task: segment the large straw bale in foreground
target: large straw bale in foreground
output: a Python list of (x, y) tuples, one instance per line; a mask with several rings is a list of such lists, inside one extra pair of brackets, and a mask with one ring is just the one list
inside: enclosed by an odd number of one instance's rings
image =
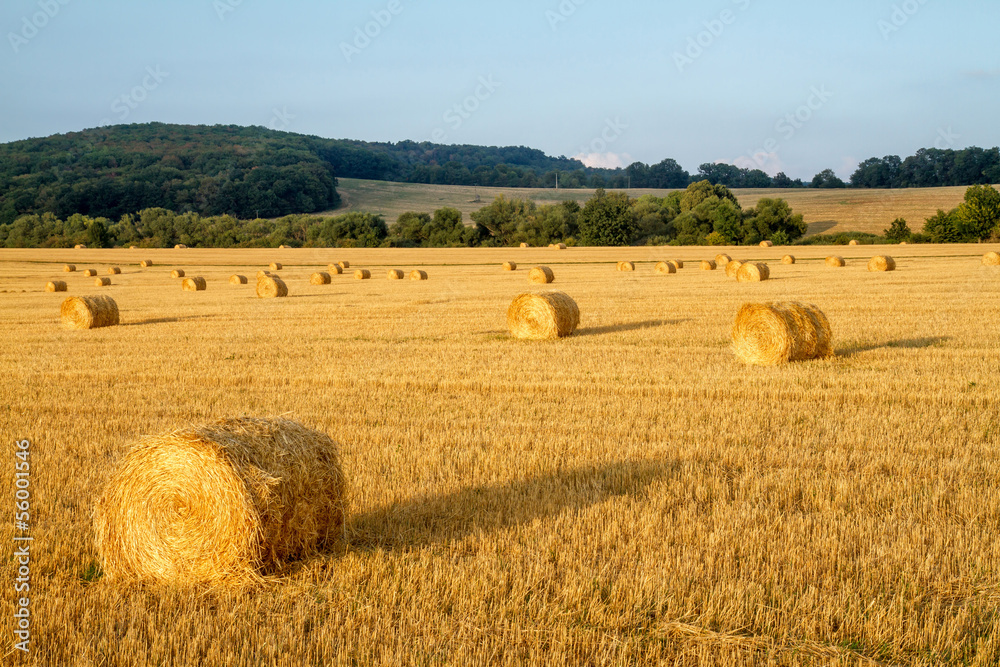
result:
[(733, 349), (737, 357), (746, 363), (757, 365), (774, 365), (790, 362), (829, 357), (833, 354), (830, 324), (825, 315), (814, 305), (795, 302), (747, 303), (738, 312), (732, 331)]
[(765, 263), (759, 262), (748, 262), (741, 265), (737, 272), (736, 277), (738, 282), (761, 282), (769, 280), (770, 276), (769, 266)]
[(532, 269), (529, 273), (529, 282), (539, 284), (547, 284), (554, 281), (554, 273), (548, 266), (539, 266)]
[(287, 286), (282, 279), (276, 276), (267, 274), (269, 275), (258, 275), (256, 287), (256, 293), (259, 298), (279, 298), (288, 296), (288, 290)]
[(564, 293), (555, 291), (544, 293), (527, 293), (517, 296), (510, 305), (507, 312), (507, 321), (510, 332), (515, 338), (535, 340), (554, 339), (571, 335), (579, 325), (580, 315), (579, 308), (573, 299)]
[(182, 282), (182, 290), (194, 292), (199, 291), (203, 291), (207, 289), (207, 283), (205, 278), (200, 276), (192, 277), (185, 278)]
[(982, 259), (982, 265), (987, 266), (1000, 266), (1000, 253), (994, 252), (989, 252), (984, 255)]
[(111, 297), (102, 295), (84, 296), (67, 298), (61, 305), (61, 320), (64, 327), (70, 329), (92, 329), (119, 325), (120, 318), (117, 304)]
[(868, 267), (868, 272), (884, 272), (895, 271), (896, 265), (894, 258), (884, 255), (874, 256), (869, 262)]
[(94, 511), (95, 544), (108, 581), (142, 581), (177, 584), (211, 583), (224, 585), (251, 583), (291, 560), (308, 556), (342, 537), (346, 508), (346, 485), (337, 444), (326, 435), (286, 419), (236, 418), (144, 439), (129, 452), (107, 483)]

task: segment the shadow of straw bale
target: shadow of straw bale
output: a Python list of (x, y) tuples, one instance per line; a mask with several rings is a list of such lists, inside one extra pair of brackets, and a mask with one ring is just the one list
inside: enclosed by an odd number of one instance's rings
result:
[(573, 336), (584, 336), (599, 335), (611, 333), (633, 331), (655, 328), (666, 326), (675, 325), (690, 321), (690, 317), (686, 319), (668, 320), (653, 320), (641, 322), (616, 324), (599, 327), (591, 327), (583, 329), (578, 329)]
[(937, 337), (926, 337), (910, 339), (905, 339), (842, 349), (836, 350), (836, 356), (841, 357), (848, 358), (861, 353), (882, 349), (891, 348), (897, 348), (920, 349), (937, 346), (953, 339), (947, 336), (939, 336)]
[(120, 326), (138, 326), (167, 323), (172, 323), (182, 321), (210, 319), (206, 316), (192, 315), (193, 316), (170, 317), (154, 318), (142, 320), (138, 320), (129, 322), (123, 322)]
[(679, 466), (665, 461), (640, 461), (579, 468), (549, 473), (501, 484), (472, 487), (443, 495), (419, 497), (352, 516), (347, 528), (350, 549), (403, 549), (460, 539), (472, 533), (494, 531), (598, 504), (614, 497), (640, 493), (649, 483)]

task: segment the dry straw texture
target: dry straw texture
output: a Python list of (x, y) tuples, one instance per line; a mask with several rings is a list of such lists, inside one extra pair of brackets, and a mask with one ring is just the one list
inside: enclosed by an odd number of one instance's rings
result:
[(51, 281), (46, 284), (45, 292), (63, 292), (67, 291), (67, 283), (64, 281)]
[(842, 257), (838, 256), (828, 256), (825, 261), (826, 266), (831, 267), (842, 267), (846, 266), (846, 262)]
[(856, 246), (860, 245), (858, 241), (852, 239), (849, 243), (848, 245), (851, 246)]
[(526, 243), (522, 242), (521, 244), (520, 242), (520, 248), (527, 248), (530, 246)]
[(782, 259), (782, 264), (787, 265), (794, 265), (796, 262), (796, 258), (791, 255), (785, 255)]
[(119, 310), (117, 304), (111, 297), (102, 295), (69, 297), (61, 304), (61, 320), (64, 327), (70, 329), (92, 329), (119, 325)]
[(339, 275), (343, 274), (343, 268), (338, 264), (329, 264), (328, 267), (328, 272), (332, 275)]
[(760, 247), (764, 247), (766, 248), (773, 247), (773, 242), (769, 240), (765, 240), (760, 243)]
[(825, 315), (814, 305), (795, 302), (745, 304), (738, 313), (732, 331), (733, 349), (737, 357), (745, 363), (757, 365), (774, 365), (790, 362), (829, 357), (833, 354), (830, 324)]
[(517, 266), (516, 262), (509, 261), (503, 263), (502, 267), (504, 271), (517, 271)]
[(658, 274), (672, 274), (676, 273), (677, 269), (675, 265), (671, 262), (658, 262), (655, 267), (655, 272)]
[(369, 270), (365, 269), (359, 269), (354, 272), (354, 278), (358, 280), (365, 280), (371, 278), (371, 274)]
[(548, 292), (546, 293), (527, 293), (517, 296), (510, 305), (507, 312), (507, 321), (511, 335), (519, 339), (539, 340), (560, 338), (571, 335), (579, 325), (580, 311), (575, 301), (563, 292)]
[(622, 261), (624, 262), (618, 262), (617, 267), (618, 271), (627, 272), (635, 272), (635, 262)]
[(121, 270), (120, 267), (114, 266), (116, 267), (109, 267), (107, 271), (108, 275), (117, 275), (121, 274)]
[(73, 247), (76, 249), (85, 249), (88, 247), (84, 244), (77, 244)]
[(63, 271), (69, 273), (74, 272), (77, 270), (75, 265), (71, 264), (67, 264), (63, 266)]
[(761, 282), (769, 280), (770, 276), (769, 266), (765, 263), (759, 262), (747, 262), (742, 265), (737, 273), (737, 278), (738, 282)]
[(289, 246), (282, 244), (283, 245), (279, 245), (279, 249), (288, 249), (289, 247)]
[(896, 267), (896, 263), (893, 257), (881, 255), (872, 258), (868, 264), (868, 272), (884, 272), (895, 271)]
[(982, 264), (986, 266), (1000, 266), (1000, 253), (994, 252), (989, 252), (984, 255), (982, 259)]
[(187, 249), (187, 246), (183, 244), (176, 244), (174, 247), (174, 249)]
[(148, 268), (153, 266), (153, 262), (150, 260), (144, 260), (140, 261), (140, 267), (144, 268)]
[(82, 273), (87, 277), (93, 277), (97, 275), (97, 271), (94, 269), (87, 269)]
[(288, 288), (282, 279), (276, 276), (270, 275), (259, 276), (259, 274), (256, 286), (256, 293), (259, 298), (272, 298), (287, 297), (288, 293)]
[(256, 276), (258, 280), (264, 277), (268, 277), (274, 275), (269, 271), (265, 270), (261, 270), (260, 272), (259, 270)]
[(350, 262), (348, 261), (342, 261), (337, 264), (339, 265), (341, 269), (346, 269), (350, 268)]
[(269, 265), (269, 269), (273, 271), (277, 271), (283, 269), (282, 264), (275, 262), (273, 262)]
[(727, 254), (719, 254), (715, 257), (715, 261), (718, 267), (725, 267), (731, 260), (732, 262), (732, 257)]
[(548, 266), (539, 266), (534, 268), (530, 271), (528, 276), (529, 282), (539, 284), (546, 284), (554, 282), (554, 273)]
[(238, 274), (233, 274), (229, 279), (229, 283), (233, 285), (240, 285), (247, 284), (248, 281), (246, 276)]
[(675, 267), (679, 270), (684, 268), (684, 264), (682, 260), (678, 260), (674, 259), (676, 260), (668, 260), (668, 262), (673, 263)]
[(176, 279), (177, 278), (184, 278), (185, 276), (185, 271), (181, 269), (176, 269), (171, 271), (171, 277)]
[(107, 277), (99, 277), (95, 279), (95, 286), (99, 287), (110, 286), (112, 283), (111, 278)]
[(426, 271), (420, 270), (412, 270), (409, 275), (409, 279), (413, 281), (423, 281), (428, 280), (428, 275)]
[(310, 284), (315, 285), (324, 285), (331, 284), (332, 280), (331, 275), (327, 272), (316, 272), (311, 275), (310, 280)]
[(567, 249), (567, 245), (564, 243), (559, 243), (554, 245), (555, 249), (563, 250)]
[(732, 260), (726, 264), (725, 270), (727, 277), (735, 278), (737, 275), (740, 268), (745, 262), (740, 260)]
[(397, 269), (390, 269), (387, 274), (387, 279), (392, 280), (402, 280), (404, 277), (404, 271)]
[(713, 271), (717, 269), (717, 265), (715, 261), (711, 260), (704, 260), (700, 262), (700, 269), (707, 271)]
[(198, 277), (189, 277), (184, 279), (182, 283), (182, 291), (204, 291), (207, 287), (207, 283), (204, 277), (196, 276)]
[(311, 556), (342, 537), (346, 510), (346, 483), (337, 444), (327, 435), (286, 419), (236, 418), (144, 439), (129, 452), (108, 481), (94, 509), (95, 544), (108, 581), (138, 581), (187, 585), (198, 583), (233, 585), (253, 583), (292, 560)]

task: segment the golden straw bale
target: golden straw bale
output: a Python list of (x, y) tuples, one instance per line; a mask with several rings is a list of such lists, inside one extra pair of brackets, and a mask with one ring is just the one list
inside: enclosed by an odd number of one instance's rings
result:
[(704, 260), (700, 262), (700, 269), (707, 271), (713, 271), (717, 269), (717, 265), (715, 261), (711, 260)]
[(134, 250), (138, 248), (136, 247), (138, 246), (133, 245), (129, 246), (130, 251), (131, 250)]
[(76, 249), (85, 249), (88, 247), (84, 244), (77, 244), (73, 247)]
[(150, 260), (142, 260), (139, 265), (143, 268), (148, 268), (153, 266), (153, 262)]
[(848, 245), (851, 246), (856, 246), (860, 245), (858, 241), (853, 239), (851, 239)]
[(207, 284), (205, 278), (200, 276), (196, 277), (189, 277), (184, 279), (182, 283), (182, 291), (203, 291), (207, 289)]
[(387, 275), (387, 279), (392, 280), (401, 280), (406, 276), (402, 270), (394, 269), (389, 269)]
[(774, 246), (773, 242), (769, 240), (765, 240), (759, 243), (760, 247), (769, 248)]
[(516, 262), (507, 261), (503, 263), (502, 267), (504, 271), (517, 271), (517, 266)]
[(71, 264), (68, 264), (64, 265), (63, 271), (68, 273), (73, 272), (77, 270), (75, 265)]
[(567, 245), (564, 243), (559, 243), (554, 245), (555, 249), (563, 250), (567, 249)]
[(676, 265), (671, 262), (661, 262), (656, 263), (654, 271), (658, 274), (674, 274), (677, 270)]
[(826, 317), (815, 305), (794, 302), (744, 304), (738, 313), (732, 331), (733, 349), (737, 357), (745, 363), (759, 365), (774, 365), (790, 362), (829, 357), (833, 355), (831, 327)]
[(627, 272), (635, 272), (635, 266), (634, 262), (622, 261), (624, 262), (618, 262), (618, 271)]
[(270, 271), (278, 271), (283, 269), (282, 264), (276, 262), (272, 262), (269, 266)]
[(426, 271), (420, 270), (412, 270), (409, 275), (409, 279), (412, 281), (424, 281), (428, 280), (428, 275)]
[(270, 271), (266, 270), (259, 270), (256, 276), (258, 280), (264, 277), (268, 277), (273, 275)]
[(842, 257), (838, 256), (828, 256), (825, 261), (826, 266), (831, 267), (842, 267), (846, 266), (846, 262)]
[(674, 259), (676, 260), (668, 260), (669, 263), (673, 263), (676, 269), (680, 270), (684, 268), (684, 264), (682, 260), (678, 260)]
[(242, 285), (247, 284), (248, 280), (247, 277), (239, 274), (234, 274), (229, 278), (229, 283), (233, 285)]
[(896, 267), (896, 262), (892, 257), (883, 255), (872, 257), (868, 264), (868, 272), (884, 272), (895, 271)]
[(67, 292), (67, 283), (64, 281), (51, 281), (46, 284), (45, 292)]
[(782, 264), (787, 265), (792, 265), (796, 264), (796, 258), (792, 255), (785, 255), (782, 259)]
[(87, 277), (93, 277), (97, 275), (97, 271), (94, 269), (88, 269), (84, 270), (83, 275)]
[(371, 274), (369, 270), (365, 269), (359, 269), (354, 272), (354, 278), (358, 280), (365, 280), (371, 278)]
[(350, 262), (348, 261), (342, 261), (337, 264), (341, 267), (340, 268), (345, 270), (349, 268), (350, 268)]
[(732, 260), (726, 264), (725, 270), (727, 277), (735, 278), (737, 275), (740, 267), (746, 262), (742, 260)]
[(287, 286), (281, 278), (273, 275), (265, 275), (263, 276), (258, 276), (256, 287), (256, 293), (259, 298), (279, 298), (288, 296), (288, 290)]
[(120, 320), (117, 303), (111, 297), (103, 295), (85, 296), (67, 298), (61, 305), (61, 320), (64, 327), (70, 329), (92, 329), (118, 325)]
[(530, 246), (526, 243), (522, 242), (521, 244), (520, 242), (520, 248), (527, 248)]
[(546, 284), (554, 282), (554, 273), (548, 266), (539, 266), (534, 268), (530, 271), (528, 276), (529, 282), (539, 284)]
[(174, 247), (174, 249), (187, 249), (187, 246), (183, 244), (176, 244)]
[(177, 278), (184, 278), (186, 274), (184, 270), (182, 269), (176, 269), (171, 271), (171, 277), (176, 279)]
[(341, 275), (343, 272), (343, 268), (338, 264), (329, 264), (328, 267), (328, 272), (332, 275)]
[(509, 306), (507, 313), (507, 321), (510, 332), (515, 338), (532, 340), (553, 339), (571, 335), (579, 325), (580, 313), (578, 306), (572, 298), (561, 292), (548, 292), (544, 293), (525, 293), (516, 297)]
[(310, 280), (310, 284), (315, 285), (324, 285), (331, 284), (332, 280), (331, 275), (327, 272), (316, 272), (311, 275)]
[(724, 268), (731, 260), (732, 262), (732, 257), (727, 254), (718, 254), (715, 258), (716, 266)]
[(110, 286), (112, 283), (111, 278), (107, 277), (99, 277), (95, 279), (95, 286), (100, 287)]
[(287, 245), (281, 244), (283, 245), (279, 245), (279, 249), (289, 249), (289, 246)]
[(761, 282), (769, 280), (770, 274), (769, 267), (766, 263), (758, 262), (746, 262), (738, 269), (736, 277), (739, 282)]
[(107, 271), (108, 275), (117, 275), (121, 274), (121, 270), (120, 267), (115, 266), (113, 267), (109, 267)]
[(1000, 253), (994, 252), (989, 252), (984, 255), (982, 259), (982, 265), (987, 266), (1000, 266)]
[(144, 581), (153, 583), (239, 585), (257, 583), (291, 561), (310, 556), (342, 539), (347, 508), (346, 485), (338, 445), (325, 434), (286, 419), (240, 417), (143, 439), (124, 457), (104, 488), (93, 512), (95, 542), (104, 574), (109, 581)]

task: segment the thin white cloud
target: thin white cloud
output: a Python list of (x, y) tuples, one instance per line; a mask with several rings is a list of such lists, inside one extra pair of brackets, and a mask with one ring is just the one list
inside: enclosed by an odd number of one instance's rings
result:
[(767, 153), (765, 152), (759, 152), (750, 157), (746, 156), (741, 156), (731, 161), (725, 160), (720, 162), (734, 165), (740, 168), (755, 169), (760, 169), (772, 177), (785, 170), (784, 164), (776, 152)]
[(624, 153), (619, 154), (608, 152), (606, 153), (600, 153), (578, 154), (573, 156), (573, 158), (579, 160), (586, 166), (592, 168), (605, 168), (609, 169), (622, 168), (633, 162), (630, 156)]

